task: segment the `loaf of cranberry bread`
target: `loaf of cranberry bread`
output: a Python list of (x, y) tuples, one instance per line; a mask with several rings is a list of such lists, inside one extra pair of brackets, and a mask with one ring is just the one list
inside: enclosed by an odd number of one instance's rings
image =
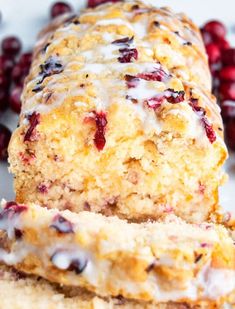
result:
[(18, 202), (36, 202), (48, 207), (71, 210), (75, 212), (87, 210), (108, 215), (117, 215), (122, 218), (141, 221), (151, 218), (155, 219), (169, 212), (191, 222), (201, 222), (209, 218), (218, 205), (218, 188), (224, 178), (221, 168), (228, 153), (223, 140), (223, 128), (219, 109), (211, 92), (211, 81), (205, 52), (198, 28), (182, 14), (175, 14), (167, 8), (158, 9), (139, 1), (127, 1), (98, 6), (94, 9), (85, 10), (80, 16), (71, 16), (55, 22), (41, 34), (36, 48), (30, 73), (26, 81), (22, 98), (22, 109), (19, 126), (13, 135), (9, 149), (11, 170), (15, 178), (16, 198)]
[(38, 275), (51, 281), (64, 285), (82, 287), (103, 297), (123, 295), (124, 298), (158, 303), (171, 301), (192, 303), (198, 301), (204, 301), (217, 302), (222, 301), (235, 290), (235, 250), (232, 238), (222, 226), (207, 223), (197, 224), (189, 224), (173, 216), (168, 216), (161, 222), (131, 223), (115, 217), (107, 217), (102, 215), (84, 211), (77, 214), (67, 211), (60, 211), (37, 206), (33, 204), (27, 206), (10, 202), (4, 203), (0, 215), (0, 261), (26, 273)]
[(215, 304), (210, 304), (206, 302), (202, 302), (196, 305), (189, 305), (185, 303), (180, 303), (154, 304), (127, 300), (121, 297), (113, 298), (100, 298), (93, 294), (80, 289), (71, 287), (65, 288), (55, 284), (51, 284), (45, 280), (32, 276), (27, 276), (23, 273), (8, 268), (4, 266), (0, 266), (0, 296), (1, 300), (0, 305), (0, 309), (71, 309), (222, 309), (221, 307)]

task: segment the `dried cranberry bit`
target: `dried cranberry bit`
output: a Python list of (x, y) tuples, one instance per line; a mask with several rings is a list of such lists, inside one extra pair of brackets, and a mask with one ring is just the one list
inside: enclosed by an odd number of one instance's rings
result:
[(212, 245), (208, 243), (201, 243), (201, 247), (203, 248), (207, 248), (212, 247)]
[(119, 52), (122, 54), (120, 55), (122, 56), (118, 57), (118, 61), (121, 63), (129, 63), (133, 61), (133, 60), (137, 60), (138, 58), (138, 52), (136, 48), (131, 49), (127, 48), (121, 48), (123, 49), (119, 49)]
[(136, 76), (147, 81), (161, 81), (165, 80), (170, 77), (162, 68), (155, 68), (154, 71), (150, 72), (140, 73)]
[(106, 114), (103, 112), (98, 112), (100, 113), (95, 112), (96, 131), (95, 133), (94, 140), (95, 145), (99, 151), (103, 150), (104, 147), (106, 143), (105, 134), (105, 132), (107, 124)]
[(204, 194), (205, 192), (206, 186), (205, 185), (200, 182), (202, 181), (199, 181), (199, 185), (198, 190), (200, 194)]
[(40, 122), (40, 114), (35, 112), (34, 113), (28, 116), (28, 118), (30, 125), (26, 133), (24, 138), (24, 142), (28, 142), (35, 141), (36, 139), (36, 128), (37, 126)]
[(169, 89), (171, 88), (167, 89), (164, 93), (164, 96), (168, 102), (174, 104), (179, 103), (184, 101), (185, 92), (183, 91), (176, 91), (173, 89)]
[(78, 259), (73, 259), (68, 269), (69, 271), (73, 271), (77, 274), (81, 274), (84, 270), (86, 267), (88, 263), (88, 261), (86, 260), (82, 261)]
[(66, 13), (70, 13), (72, 10), (71, 6), (66, 2), (56, 2), (51, 8), (50, 14), (52, 19), (53, 18), (54, 18), (58, 16)]
[(154, 110), (159, 108), (161, 106), (165, 99), (164, 95), (158, 95), (158, 96), (145, 100), (144, 104), (145, 103), (149, 108), (155, 109)]
[(199, 254), (195, 253), (195, 257), (194, 262), (197, 263), (200, 261), (203, 256), (203, 254)]
[(148, 274), (150, 272), (155, 268), (156, 264), (156, 260), (153, 261), (153, 262), (149, 264), (145, 270)]
[(30, 165), (36, 158), (35, 154), (32, 150), (28, 149), (26, 149), (25, 153), (19, 152), (19, 156), (23, 163), (24, 164)]
[(206, 112), (204, 108), (199, 106), (198, 105), (198, 101), (197, 99), (190, 102), (192, 103), (188, 104), (192, 107), (192, 109), (199, 117), (205, 129), (207, 137), (212, 145), (216, 140), (216, 135), (212, 125), (209, 122), (206, 116)]
[(202, 118), (202, 122), (203, 122), (206, 133), (207, 136), (211, 144), (213, 144), (216, 140), (216, 135), (212, 125), (209, 123), (206, 117), (204, 117)]
[(0, 124), (0, 161), (2, 160), (6, 160), (8, 155), (8, 153), (7, 151), (11, 136), (11, 134), (10, 130), (6, 127), (4, 125)]
[(38, 84), (39, 85), (35, 85), (35, 86), (32, 90), (32, 92), (38, 93), (39, 92), (43, 90), (43, 89), (42, 85)]
[[(77, 274), (81, 274), (84, 270), (86, 267), (88, 263), (88, 259), (84, 256), (79, 256), (82, 254), (67, 250), (57, 250), (51, 257), (51, 261), (56, 268), (63, 270), (73, 271)], [(61, 255), (63, 258), (63, 262), (61, 265)], [(77, 257), (78, 254), (79, 257)]]
[(73, 226), (73, 224), (68, 220), (59, 214), (55, 216), (51, 225), (50, 226), (50, 227), (55, 229), (60, 233), (74, 233)]
[(130, 37), (132, 38), (127, 37), (120, 39), (118, 39), (112, 42), (112, 44), (119, 45), (124, 45), (128, 46), (132, 44), (134, 39), (134, 36)]
[(57, 58), (51, 57), (49, 57), (45, 62), (45, 63), (40, 65), (40, 70), (39, 74), (41, 77), (40, 81), (37, 82), (37, 84), (41, 84), (45, 78), (55, 74), (58, 74), (62, 72), (63, 70), (63, 65), (59, 62)]
[(22, 238), (23, 234), (23, 233), (20, 229), (16, 229), (16, 227), (14, 231), (15, 233), (15, 239), (20, 240)]
[(126, 84), (128, 88), (136, 88), (138, 86), (139, 82), (139, 78), (135, 77), (137, 76), (128, 75), (129, 74), (125, 75)]
[(21, 213), (26, 211), (27, 210), (27, 206), (17, 204), (17, 203), (13, 201), (14, 202), (10, 202), (6, 203), (6, 204), (4, 208), (0, 213), (0, 220), (9, 219), (9, 220), (14, 219), (12, 218), (16, 215), (22, 214)]
[(39, 193), (43, 194), (47, 194), (48, 193), (48, 189), (49, 189), (47, 185), (43, 184), (39, 184), (41, 185), (38, 185), (37, 189)]
[(112, 3), (117, 2), (121, 0), (88, 0), (88, 6), (89, 8), (93, 8), (99, 5), (109, 2), (114, 2)]

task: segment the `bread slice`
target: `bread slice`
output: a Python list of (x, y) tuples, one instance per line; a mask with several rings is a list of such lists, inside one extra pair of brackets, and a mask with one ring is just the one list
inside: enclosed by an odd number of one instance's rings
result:
[(148, 301), (153, 301), (157, 303), (172, 301), (184, 301), (191, 302), (207, 300), (212, 302), (217, 301), (223, 301), (235, 288), (234, 282), (235, 274), (235, 252), (233, 242), (228, 233), (222, 226), (206, 223), (199, 225), (190, 225), (175, 217), (166, 217), (163, 222), (129, 223), (116, 217), (108, 217), (89, 212), (81, 212), (77, 214), (66, 211), (60, 212), (54, 209), (49, 210), (36, 205), (19, 205), (14, 202), (10, 202), (5, 204), (0, 214), (1, 241), (0, 260), (9, 265), (13, 265), (16, 269), (31, 274), (35, 274), (45, 278), (52, 282), (56, 282), (65, 285), (82, 287), (104, 297), (121, 295), (125, 298)]
[(182, 14), (175, 14), (167, 8), (158, 9), (139, 1), (128, 1), (103, 5), (93, 9), (84, 11), (80, 16), (57, 20), (41, 36), (36, 46), (33, 64), (25, 85), (22, 100), (22, 110), (19, 127), (14, 133), (10, 144), (9, 153), (11, 169), (14, 175), (17, 202), (35, 202), (52, 208), (69, 209), (75, 212), (87, 210), (134, 220), (157, 219), (168, 211), (190, 222), (201, 222), (208, 219), (211, 214), (218, 206), (218, 188), (224, 179), (221, 167), (228, 154), (223, 139), (223, 127), (219, 109), (210, 91), (211, 83), (207, 59), (199, 29), (187, 18)]
[(71, 309), (222, 309), (222, 307), (204, 302), (196, 305), (192, 305), (185, 303), (170, 303), (154, 304), (142, 302), (128, 301), (121, 297), (103, 299), (93, 294), (77, 288), (64, 288), (55, 284), (51, 284), (45, 280), (34, 276), (27, 276), (22, 273), (10, 268), (4, 266), (0, 266), (0, 296), (1, 300), (0, 305), (0, 309)]

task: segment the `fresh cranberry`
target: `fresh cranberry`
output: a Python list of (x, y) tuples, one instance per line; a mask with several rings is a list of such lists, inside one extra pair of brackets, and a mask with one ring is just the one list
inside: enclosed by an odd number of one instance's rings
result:
[(225, 50), (224, 50), (221, 57), (223, 65), (227, 66), (228, 64), (228, 66), (235, 65), (235, 48), (230, 48)]
[(11, 91), (10, 98), (10, 106), (13, 111), (19, 114), (21, 110), (21, 99), (22, 87), (18, 86), (17, 86)]
[(220, 71), (219, 76), (221, 80), (226, 81), (235, 81), (235, 66), (229, 66), (222, 68)]
[(0, 87), (1, 89), (6, 88), (8, 89), (10, 83), (8, 78), (5, 76), (3, 72), (0, 72)]
[(6, 127), (4, 125), (0, 124), (0, 160), (6, 160), (7, 158), (7, 150), (11, 135), (11, 134), (10, 130)]
[(7, 108), (9, 104), (9, 99), (8, 90), (6, 88), (2, 87), (0, 87), (0, 111), (4, 111), (6, 108), (7, 110)]
[(37, 140), (36, 132), (36, 128), (37, 126), (40, 122), (40, 114), (35, 112), (32, 113), (34, 114), (29, 115), (28, 118), (30, 125), (26, 133), (24, 138), (24, 142), (31, 142)]
[(221, 50), (229, 49), (230, 48), (230, 44), (229, 43), (226, 39), (222, 38), (221, 39), (216, 42), (216, 43), (219, 47)]
[(117, 2), (121, 0), (88, 0), (88, 7), (93, 8), (101, 4), (103, 4), (107, 2)]
[(225, 129), (227, 141), (228, 146), (233, 150), (235, 150), (235, 119), (231, 119), (227, 124)]
[[(210, 63), (209, 65), (210, 71), (213, 77), (216, 78), (219, 76), (219, 71), (218, 64), (216, 63), (212, 64), (214, 63)], [(215, 81), (214, 79), (213, 82)]]
[(14, 60), (8, 56), (4, 55), (1, 55), (0, 58), (0, 72), (2, 72), (7, 75), (9, 76), (10, 75), (12, 70), (14, 66)]
[(212, 43), (213, 41), (211, 34), (206, 31), (202, 28), (201, 31), (202, 38), (205, 45)]
[(119, 52), (122, 54), (120, 55), (122, 56), (118, 57), (118, 61), (121, 63), (129, 63), (133, 61), (133, 59), (137, 60), (138, 58), (138, 52), (136, 48), (131, 49), (129, 48), (121, 48), (123, 49), (119, 49)]
[(20, 51), (22, 46), (20, 41), (17, 37), (13, 36), (10, 36), (3, 39), (2, 44), (2, 48), (3, 54), (7, 55), (8, 56), (16, 56)]
[(221, 83), (221, 84), (219, 88), (219, 93), (222, 100), (235, 100), (235, 83), (233, 82), (225, 82)]
[(228, 121), (231, 118), (235, 118), (235, 101), (226, 101), (226, 100), (221, 102), (221, 110), (222, 116), (224, 121)]
[(60, 233), (73, 233), (73, 224), (68, 220), (62, 216), (60, 215), (56, 215), (53, 220), (52, 225), (51, 223), (50, 227), (55, 229)]
[(221, 56), (221, 53), (219, 48), (218, 45), (214, 44), (215, 43), (211, 43), (207, 45), (206, 46), (206, 51), (208, 55), (209, 61), (209, 63), (216, 63), (220, 60)]
[(25, 77), (20, 64), (16, 64), (13, 69), (11, 75), (12, 79), (15, 84), (22, 84), (22, 80), (23, 81)]
[(94, 140), (95, 145), (99, 151), (103, 150), (104, 147), (106, 143), (105, 135), (105, 131), (107, 124), (106, 114), (103, 112), (98, 112), (100, 113), (95, 112), (96, 131), (95, 133)]
[(63, 14), (72, 12), (72, 8), (71, 7), (68, 3), (64, 2), (56, 2), (51, 8), (50, 14), (52, 19), (53, 18), (54, 18), (58, 16)]
[(29, 67), (31, 65), (32, 59), (32, 53), (30, 52), (26, 52), (28, 53), (24, 53), (20, 56), (19, 60), (19, 64), (21, 64), (23, 66)]
[(203, 29), (212, 35), (213, 38), (216, 39), (224, 38), (226, 35), (226, 28), (222, 22), (215, 20), (211, 20), (204, 25)]

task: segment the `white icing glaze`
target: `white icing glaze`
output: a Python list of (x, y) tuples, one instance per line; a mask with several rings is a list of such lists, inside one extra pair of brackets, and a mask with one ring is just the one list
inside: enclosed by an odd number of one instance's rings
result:
[(68, 269), (71, 264), (74, 260), (78, 260), (81, 261), (82, 264), (86, 262), (87, 258), (86, 254), (83, 250), (79, 249), (71, 250), (70, 249), (66, 250), (62, 249), (61, 251), (59, 250), (58, 249), (54, 255), (53, 254), (52, 263), (58, 268), (64, 270)]
[[(105, 27), (100, 31), (99, 26), (103, 26), (114, 25), (119, 26), (124, 25), (130, 29), (135, 37), (133, 43), (129, 44), (129, 48), (137, 48), (144, 47), (144, 54), (151, 57), (154, 51), (159, 55), (163, 57), (167, 56), (173, 66), (184, 66), (186, 62), (185, 57), (180, 52), (165, 44), (161, 43), (157, 40), (150, 42), (146, 38), (148, 31), (148, 18), (143, 18), (138, 22), (132, 22), (135, 12), (125, 14), (127, 19), (118, 18), (104, 19), (99, 20), (94, 24), (85, 23), (74, 26), (72, 23), (58, 28), (48, 49), (56, 47), (63, 40), (71, 36), (76, 36), (76, 38), (84, 38), (87, 29), (94, 36), (101, 35), (105, 43), (100, 44), (93, 48), (81, 51), (78, 49), (77, 53), (85, 58), (85, 66), (82, 62), (80, 72), (90, 72), (96, 74), (105, 73), (105, 75), (112, 74), (119, 72), (128, 74), (128, 68), (134, 68), (137, 72), (149, 71), (153, 70), (154, 63), (129, 63), (123, 64), (116, 62), (118, 57), (120, 56), (119, 49), (122, 48), (119, 44), (111, 44), (115, 40), (123, 38), (123, 36), (111, 32), (107, 32)], [(143, 123), (144, 132), (161, 132), (161, 126), (154, 112), (143, 107), (143, 100), (157, 95), (156, 88), (151, 86), (148, 82), (141, 80), (138, 87), (129, 89), (124, 91), (125, 87), (120, 79), (110, 76), (110, 81), (106, 84), (100, 82), (98, 76), (91, 81), (95, 85), (96, 96), (93, 101), (98, 110), (107, 109), (112, 103), (123, 102), (130, 106)], [(67, 97), (71, 96), (75, 96), (75, 88), (77, 88), (77, 84), (71, 85), (73, 80), (60, 82), (60, 74), (52, 76), (51, 80), (47, 83), (47, 87), (57, 95), (53, 100), (54, 104), (45, 104), (41, 93), (36, 93), (30, 98), (25, 95), (22, 111), (26, 115), (35, 111), (41, 113), (47, 113), (63, 104)], [(155, 19), (161, 23), (160, 28), (171, 33), (175, 30), (180, 29), (180, 37), (175, 34), (181, 44), (189, 37), (198, 41), (198, 38), (185, 30), (180, 21), (182, 17), (160, 8), (161, 15), (157, 12)], [(62, 77), (65, 76), (69, 80), (75, 72), (69, 67), (77, 61), (68, 62), (69, 57), (60, 55), (60, 59), (64, 66)], [(193, 120), (188, 133), (188, 137), (197, 137), (201, 136), (202, 128), (199, 131), (198, 120), (192, 115)], [(101, 17), (108, 12), (103, 9), (86, 12), (82, 15), (87, 16), (94, 16)], [(125, 98), (127, 94), (141, 101), (137, 104), (133, 104)], [(75, 105), (76, 107), (86, 106), (80, 97)], [(37, 76), (33, 81), (29, 82), (27, 86), (34, 85), (40, 79)], [(113, 92), (117, 92), (117, 96), (117, 100), (113, 99)], [(28, 124), (28, 120), (22, 120), (24, 125)], [(121, 85), (118, 89), (115, 89), (115, 84)], [(99, 63), (105, 60), (105, 64)], [(67, 92), (66, 86), (70, 90)], [(115, 59), (115, 63), (111, 62)], [(63, 88), (61, 93), (61, 85)], [(46, 54), (44, 59), (47, 59)], [(136, 2), (131, 3), (136, 4)]]
[(128, 89), (127, 94), (131, 97), (136, 99), (139, 100), (143, 101), (144, 100), (149, 99), (156, 96), (157, 94), (156, 89), (152, 88), (154, 87), (149, 86), (150, 83), (147, 81), (141, 79), (140, 81), (139, 79), (138, 85), (137, 87)]
[(34, 252), (34, 248), (33, 247), (22, 243), (16, 247), (14, 251), (10, 252), (5, 251), (4, 249), (0, 249), (0, 261), (1, 261), (8, 265), (15, 265), (23, 261), (25, 257), (29, 256), (27, 255)]
[(210, 299), (216, 299), (223, 296), (235, 290), (235, 271), (227, 269), (218, 269), (210, 267), (209, 263), (205, 265), (198, 277), (198, 284), (202, 286), (204, 291), (203, 296)]
[(128, 27), (133, 30), (133, 29), (132, 25), (128, 22), (120, 18), (115, 18), (113, 19), (105, 19), (97, 21), (95, 25), (98, 26), (116, 25), (124, 25)]

